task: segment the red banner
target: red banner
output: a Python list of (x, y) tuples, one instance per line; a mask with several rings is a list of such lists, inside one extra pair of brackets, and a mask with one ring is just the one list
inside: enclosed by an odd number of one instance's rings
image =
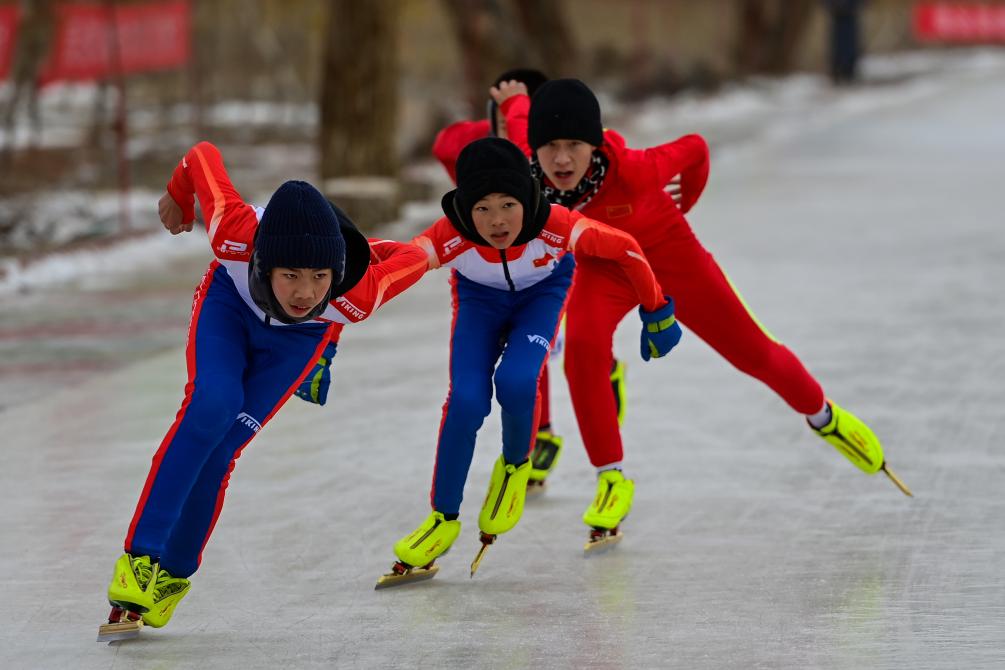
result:
[(0, 7), (0, 80), (6, 79), (11, 66), (15, 35), (18, 18), (18, 9), (16, 5), (4, 5)]
[(923, 42), (984, 43), (1005, 42), (1005, 4), (977, 4), (924, 3), (915, 6), (913, 20), (915, 38)]
[[(51, 49), (38, 79), (42, 85), (56, 81), (85, 81), (105, 79), (115, 75), (174, 69), (184, 66), (190, 61), (190, 0), (164, 0), (139, 4), (113, 5), (94, 3), (62, 3), (57, 6), (55, 31)], [(15, 51), (19, 13), (16, 5), (2, 5), (0, 9), (0, 80), (8, 76)]]
[(43, 83), (54, 81), (103, 79), (119, 73), (125, 74), (178, 68), (188, 63), (190, 55), (190, 13), (188, 0), (177, 0), (133, 5), (67, 4), (60, 5), (57, 33), (51, 57), (41, 77)]

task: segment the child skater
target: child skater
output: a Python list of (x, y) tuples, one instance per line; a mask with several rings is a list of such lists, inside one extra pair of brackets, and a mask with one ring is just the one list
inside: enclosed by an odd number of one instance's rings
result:
[(417, 281), (427, 269), (426, 255), (414, 245), (367, 239), (309, 183), (287, 180), (272, 196), (264, 210), (244, 203), (227, 176), (218, 148), (204, 141), (191, 149), (176, 168), (158, 207), (162, 223), (173, 234), (193, 230), (195, 197), (199, 202), (215, 258), (195, 293), (186, 354), (188, 378), (180, 411), (157, 450), (124, 542), (125, 553), (117, 560), (107, 594), (113, 609), (106, 635), (135, 635), (139, 619), (153, 627), (164, 626), (190, 588), (189, 578), (197, 569), (222, 507), (230, 474), (242, 450), (280, 409), (339, 329), (359, 321)]
[(454, 315), (450, 347), (450, 388), (443, 411), (433, 475), (430, 514), (417, 529), (393, 546), (398, 561), (377, 587), (432, 576), (438, 568), (431, 563), (450, 548), (460, 532), (459, 512), (477, 433), (490, 410), (494, 384), (502, 421), (502, 454), (495, 463), (478, 521), (483, 545), (470, 569), (473, 575), (488, 543), (513, 528), (521, 517), (531, 465), (528, 459), (534, 436), (537, 383), (564, 308), (575, 265), (573, 256), (603, 259), (633, 292), (642, 321), (641, 352), (644, 361), (667, 354), (681, 338), (671, 299), (665, 297), (637, 243), (629, 235), (543, 200), (531, 175), (526, 157), (512, 142), (494, 137), (474, 141), (462, 150), (457, 163), (457, 188), (443, 196), (444, 216), (413, 241), (427, 252), (430, 268), (450, 267)]
[[(496, 79), (491, 90), (485, 119), (455, 122), (442, 129), (436, 136), (432, 149), (434, 155), (455, 183), (457, 159), (462, 149), (472, 141), (491, 136), (507, 139), (506, 117), (495, 100), (501, 90), (511, 92), (515, 90), (531, 96), (549, 78), (538, 69), (518, 68), (505, 71)], [(563, 445), (563, 438), (555, 433), (551, 424), (550, 405), (550, 380), (549, 365), (542, 369), (539, 383), (540, 389), (540, 409), (534, 447), (530, 456), (531, 466), (528, 493), (543, 491), (546, 479), (553, 471), (559, 459)], [(625, 409), (625, 367), (623, 362), (614, 359), (608, 383), (613, 392), (620, 422), (623, 418)], [(516, 129), (521, 138), (526, 134), (526, 115), (518, 118), (524, 127)], [(556, 341), (560, 344), (560, 334)]]
[[(826, 397), (819, 383), (788, 348), (771, 336), (755, 318), (714, 258), (700, 243), (683, 216), (699, 198), (708, 176), (708, 147), (699, 135), (688, 135), (667, 144), (643, 150), (628, 149), (620, 134), (602, 127), (599, 103), (590, 89), (578, 79), (561, 79), (543, 83), (531, 100), (515, 91), (514, 99), (496, 98), (507, 117), (510, 140), (520, 145), (531, 158), (531, 168), (549, 202), (566, 206), (633, 235), (644, 251), (660, 283), (675, 298), (680, 320), (736, 367), (765, 383), (806, 419), (811, 429), (869, 475), (882, 469), (906, 495), (911, 494), (886, 467), (881, 442), (861, 420)], [(567, 311), (565, 369), (583, 443), (598, 474), (598, 493), (612, 487), (621, 493), (619, 510), (601, 524), (618, 524), (630, 508), (634, 486), (622, 473), (623, 449), (616, 409), (609, 393), (599, 392), (612, 360), (612, 336), (620, 320), (638, 301), (631, 287), (608, 266), (588, 258), (580, 260)], [(678, 175), (682, 195), (679, 207), (663, 187)], [(600, 520), (592, 503), (584, 515), (586, 525), (597, 528)]]

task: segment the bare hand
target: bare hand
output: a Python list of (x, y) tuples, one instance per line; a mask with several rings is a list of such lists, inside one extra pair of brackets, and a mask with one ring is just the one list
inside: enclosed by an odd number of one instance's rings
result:
[(527, 87), (524, 83), (514, 80), (500, 82), (498, 86), (491, 87), (489, 92), (494, 101), (500, 106), (508, 99), (517, 95), (528, 95)]
[(169, 193), (165, 193), (160, 199), (158, 203), (158, 211), (160, 219), (165, 228), (174, 236), (182, 232), (189, 232), (193, 230), (193, 222), (183, 223), (183, 215), (181, 207), (177, 204)]
[(669, 194), (678, 208), (681, 206), (682, 197), (681, 180), (681, 175), (677, 174), (671, 179), (665, 187), (664, 191)]

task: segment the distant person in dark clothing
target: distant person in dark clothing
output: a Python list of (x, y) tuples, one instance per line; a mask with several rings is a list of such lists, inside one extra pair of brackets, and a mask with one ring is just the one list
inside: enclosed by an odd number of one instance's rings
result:
[(823, 0), (831, 16), (830, 57), (830, 73), (833, 84), (844, 85), (853, 83), (857, 78), (857, 62), (861, 51), (859, 35), (859, 13), (864, 0)]

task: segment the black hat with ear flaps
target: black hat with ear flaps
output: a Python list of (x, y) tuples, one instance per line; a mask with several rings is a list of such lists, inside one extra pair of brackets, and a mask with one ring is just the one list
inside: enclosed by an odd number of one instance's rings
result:
[(444, 195), (441, 203), (444, 213), (463, 236), (479, 245), (491, 246), (475, 229), (471, 213), (475, 204), (487, 195), (494, 193), (504, 193), (517, 199), (524, 208), (523, 228), (512, 244), (517, 245), (524, 244), (535, 238), (543, 228), (550, 213), (550, 205), (540, 192), (539, 184), (531, 176), (529, 162), (517, 146), (508, 140), (492, 137), (472, 141), (460, 153), (457, 163), (457, 188)]

